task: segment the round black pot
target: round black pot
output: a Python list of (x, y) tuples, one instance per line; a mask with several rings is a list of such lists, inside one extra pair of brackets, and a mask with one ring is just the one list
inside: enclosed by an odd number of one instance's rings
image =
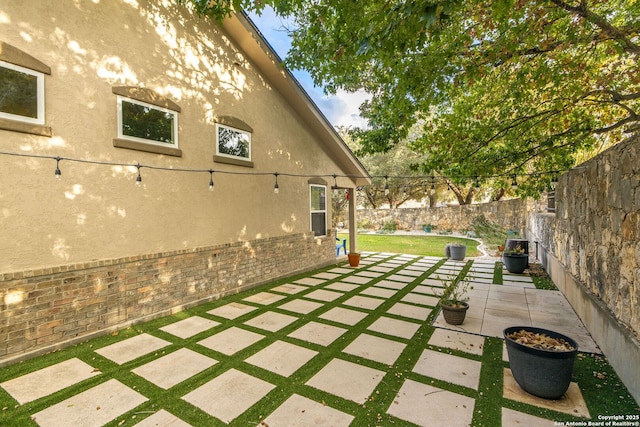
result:
[[(510, 367), (515, 380), (522, 389), (531, 394), (546, 399), (558, 399), (562, 397), (569, 387), (574, 363), (578, 350), (578, 344), (572, 339), (559, 333), (545, 329), (527, 326), (516, 326), (507, 328), (503, 332), (508, 354)], [(562, 352), (538, 349), (520, 344), (508, 337), (508, 334), (519, 331), (524, 330), (536, 333), (543, 333), (553, 338), (562, 338), (574, 347), (573, 351)]]
[(510, 255), (504, 254), (503, 259), (504, 267), (511, 273), (520, 274), (524, 272), (528, 265), (528, 254), (520, 254)]
[(466, 255), (466, 246), (462, 246), (450, 245), (448, 246), (449, 250), (450, 258), (454, 260), (464, 260), (464, 259)]

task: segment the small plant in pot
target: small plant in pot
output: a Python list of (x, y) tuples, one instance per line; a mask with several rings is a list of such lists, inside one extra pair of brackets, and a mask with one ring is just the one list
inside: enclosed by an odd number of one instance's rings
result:
[(520, 274), (524, 272), (528, 265), (528, 255), (520, 245), (518, 245), (511, 249), (505, 249), (503, 253), (503, 261), (505, 269), (511, 273)]
[(527, 326), (515, 326), (506, 328), (503, 332), (509, 359), (509, 363), (514, 379), (523, 390), (533, 395), (546, 399), (559, 399), (565, 394), (569, 387), (571, 380), (574, 362), (578, 351), (578, 344), (571, 338), (559, 333), (545, 329)]
[[(467, 278), (462, 279), (454, 278), (446, 280), (442, 280), (443, 284), (442, 292), (439, 297), (440, 305), (446, 322), (453, 325), (459, 325), (463, 323), (470, 305), (466, 302), (469, 300), (467, 293), (470, 288), (469, 282)], [(438, 275), (436, 279), (440, 279)]]
[(427, 233), (430, 233), (434, 228), (435, 230), (435, 226), (431, 224), (423, 224), (423, 231)]
[(453, 242), (447, 244), (445, 248), (445, 256), (454, 260), (464, 260), (466, 253), (466, 244), (457, 242)]

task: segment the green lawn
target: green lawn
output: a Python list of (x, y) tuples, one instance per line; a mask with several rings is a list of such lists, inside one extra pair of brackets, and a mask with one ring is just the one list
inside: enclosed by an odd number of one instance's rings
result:
[[(467, 256), (471, 257), (483, 255), (477, 248), (480, 243), (471, 239), (451, 237), (452, 236), (437, 236), (423, 235), (425, 236), (405, 235), (371, 234), (358, 234), (358, 251), (363, 252), (383, 252), (409, 254), (427, 256), (437, 256), (444, 257), (444, 249), (447, 244), (453, 242), (459, 242), (467, 245)], [(347, 237), (347, 234), (339, 234), (338, 237)]]

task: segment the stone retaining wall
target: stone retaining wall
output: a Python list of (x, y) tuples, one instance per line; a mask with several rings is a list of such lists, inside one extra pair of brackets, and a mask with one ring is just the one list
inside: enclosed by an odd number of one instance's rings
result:
[(360, 209), (357, 213), (358, 224), (369, 221), (377, 229), (381, 228), (390, 221), (395, 221), (399, 230), (421, 230), (424, 224), (432, 224), (437, 226), (435, 232), (444, 230), (461, 231), (468, 230), (473, 219), (480, 215), (484, 215), (488, 220), (499, 224), (504, 228), (518, 230), (522, 235), (526, 229), (527, 211), (533, 204), (516, 198), (502, 201), (478, 204), (429, 208), (370, 209)]
[(542, 261), (553, 280), (563, 292), (636, 399), (640, 401), (640, 346), (638, 339), (640, 330), (640, 138), (636, 137), (617, 145), (562, 176), (556, 187), (556, 214), (532, 213), (528, 223), (527, 238), (538, 243)]
[(136, 323), (176, 312), (186, 308), (280, 278), (335, 262), (335, 244), (332, 232), (325, 238), (315, 238), (312, 232), (216, 246), (67, 265), (37, 270), (0, 274), (0, 366)]

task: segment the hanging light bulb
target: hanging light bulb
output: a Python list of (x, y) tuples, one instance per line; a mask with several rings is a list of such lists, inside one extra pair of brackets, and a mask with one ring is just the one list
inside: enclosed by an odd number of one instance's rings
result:
[(558, 177), (557, 172), (553, 172), (555, 173), (553, 174), (551, 182), (555, 184), (556, 183), (558, 182)]
[(56, 163), (56, 168), (54, 173), (56, 179), (61, 179), (61, 171), (59, 167), (59, 162), (63, 159), (59, 157), (55, 157)]
[(334, 183), (332, 187), (333, 191), (334, 190), (338, 189), (337, 180), (337, 176), (338, 175), (334, 174), (332, 175), (334, 179)]
[(403, 197), (406, 198), (407, 196), (407, 191), (406, 187), (403, 187)]
[(433, 195), (434, 195), (436, 191), (435, 190), (435, 178), (432, 174), (431, 179), (431, 183), (430, 194)]
[(142, 178), (140, 172), (141, 166), (142, 165), (138, 164), (136, 166), (138, 170), (138, 175), (137, 175), (135, 184), (138, 186), (141, 186), (142, 182)]
[(274, 193), (277, 194), (279, 193), (278, 177), (279, 173), (276, 172), (275, 174), (274, 172), (275, 178)]
[(210, 169), (209, 171), (210, 175), (209, 190), (209, 191), (213, 191), (214, 189), (213, 174), (214, 170)]
[(478, 176), (476, 176), (475, 179), (475, 189), (478, 190), (480, 189), (480, 185)]
[(387, 195), (389, 194), (388, 175), (387, 177), (385, 174), (385, 179), (384, 194)]
[(517, 180), (517, 176), (515, 175), (513, 175), (512, 184), (511, 183), (511, 188), (515, 190), (516, 189), (518, 185)]

